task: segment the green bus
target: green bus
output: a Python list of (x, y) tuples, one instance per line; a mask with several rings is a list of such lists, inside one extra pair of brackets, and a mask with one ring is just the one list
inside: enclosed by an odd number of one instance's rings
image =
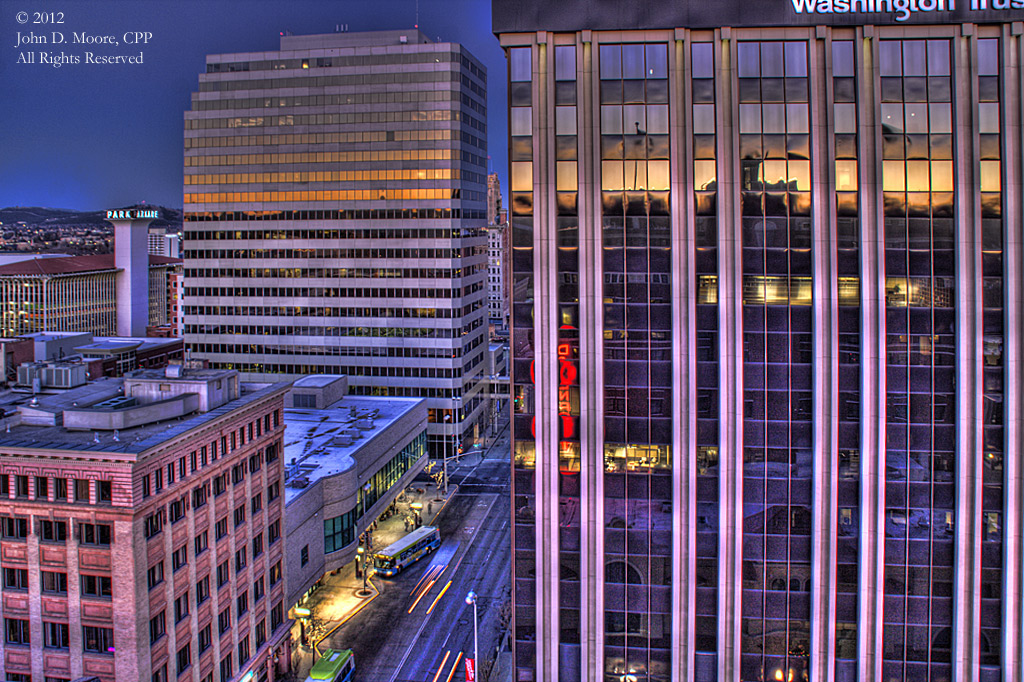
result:
[(438, 527), (424, 526), (410, 533), (403, 538), (375, 554), (375, 565), (378, 572), (387, 577), (395, 576), (407, 566), (413, 563), (440, 546), (441, 542)]
[(313, 666), (305, 682), (349, 682), (353, 679), (355, 667), (353, 650), (340, 650), (326, 649), (321, 657)]

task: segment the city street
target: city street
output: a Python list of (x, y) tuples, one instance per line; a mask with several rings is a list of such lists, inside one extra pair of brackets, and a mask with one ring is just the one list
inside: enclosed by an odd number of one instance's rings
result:
[(449, 462), (450, 484), (460, 486), (437, 518), (443, 543), (438, 550), (393, 579), (373, 578), (380, 594), (321, 643), (320, 648), (353, 648), (357, 663), (355, 680), (370, 682), (446, 682), (465, 679), (464, 659), (473, 656), (473, 607), (465, 602), (470, 589), (478, 595), (480, 665), (493, 658), (500, 634), (501, 606), (508, 596), (510, 533), (509, 480), (510, 472), (507, 428), (486, 453), (465, 455), (459, 465)]

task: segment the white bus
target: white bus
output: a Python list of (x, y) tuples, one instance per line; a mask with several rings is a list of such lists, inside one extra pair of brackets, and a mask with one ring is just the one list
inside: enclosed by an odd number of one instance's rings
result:
[(424, 526), (410, 533), (400, 540), (387, 547), (374, 555), (375, 566), (378, 572), (387, 578), (397, 575), (407, 566), (415, 562), (440, 546), (441, 542), (438, 527)]

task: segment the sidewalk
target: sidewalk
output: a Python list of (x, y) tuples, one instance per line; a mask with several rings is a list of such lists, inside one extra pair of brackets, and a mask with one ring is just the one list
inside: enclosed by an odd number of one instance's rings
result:
[[(333, 573), (325, 575), (320, 586), (303, 604), (323, 626), (320, 633), (315, 633), (317, 641), (327, 639), (332, 632), (350, 619), (379, 594), (372, 577), (366, 582), (370, 595), (362, 596), (363, 578), (355, 576), (356, 559)], [(440, 496), (435, 483), (413, 483), (395, 504), (399, 511), (388, 518), (378, 520), (377, 529), (370, 534), (372, 542), (371, 552), (388, 546), (406, 535), (405, 517), (413, 513), (412, 504), (417, 503), (423, 504), (420, 513), (423, 525), (431, 525), (442, 508), (457, 491), (457, 487), (449, 485), (448, 496), (441, 503), (434, 500)], [(299, 646), (293, 652), (293, 670), (297, 671), (298, 680), (304, 679), (313, 663), (312, 651), (309, 647)], [(293, 627), (293, 632), (298, 632), (299, 626), (297, 622)]]

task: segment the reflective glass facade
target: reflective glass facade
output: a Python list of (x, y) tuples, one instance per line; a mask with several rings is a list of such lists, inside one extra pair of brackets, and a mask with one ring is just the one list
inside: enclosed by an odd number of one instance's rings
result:
[(578, 31), (497, 31), (510, 59), (515, 428), (514, 648), (516, 680), (887, 681), (1006, 680), (1022, 668), (1022, 525), (1020, 459), (1022, 310), (1022, 81), (1023, 42), (1009, 24), (794, 26), (711, 28), (585, 26), (596, 13), (577, 18)]

